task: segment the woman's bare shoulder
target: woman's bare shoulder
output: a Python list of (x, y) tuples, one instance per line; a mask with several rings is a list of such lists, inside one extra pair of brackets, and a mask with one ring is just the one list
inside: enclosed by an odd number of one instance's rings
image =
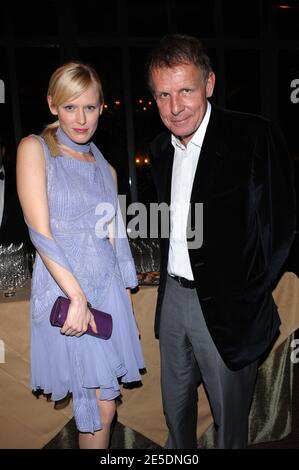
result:
[(26, 155), (26, 158), (36, 158), (37, 156), (42, 157), (43, 157), (43, 150), (42, 145), (39, 139), (36, 135), (32, 134), (23, 138), (22, 138), (18, 146), (18, 156)]

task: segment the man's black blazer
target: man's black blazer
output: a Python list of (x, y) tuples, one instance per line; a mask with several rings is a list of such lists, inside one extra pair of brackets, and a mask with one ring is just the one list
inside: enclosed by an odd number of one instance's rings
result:
[[(191, 197), (191, 215), (196, 202), (203, 203), (203, 245), (197, 249), (189, 249), (189, 256), (199, 299), (208, 328), (219, 353), (230, 369), (237, 370), (262, 356), (278, 334), (280, 320), (272, 295), (272, 289), (281, 273), (281, 269), (288, 255), (295, 233), (295, 198), (292, 167), (284, 140), (279, 130), (270, 121), (258, 116), (235, 112), (212, 106), (211, 113), (195, 175)], [(158, 195), (158, 202), (170, 204), (171, 181), (174, 150), (169, 132), (163, 132), (150, 145), (151, 164)], [(167, 274), (169, 238), (161, 238), (161, 274), (156, 312), (155, 333), (159, 336), (159, 324)]]

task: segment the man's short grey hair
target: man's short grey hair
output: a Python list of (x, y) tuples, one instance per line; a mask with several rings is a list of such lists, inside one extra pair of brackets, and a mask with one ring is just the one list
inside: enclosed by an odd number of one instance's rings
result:
[(202, 42), (197, 38), (191, 36), (176, 34), (164, 36), (157, 46), (153, 49), (148, 58), (146, 68), (147, 79), (150, 90), (153, 92), (151, 80), (153, 70), (157, 68), (170, 68), (177, 65), (184, 64), (193, 64), (200, 68), (202, 72), (204, 80), (207, 81), (209, 76), (212, 71), (211, 61)]

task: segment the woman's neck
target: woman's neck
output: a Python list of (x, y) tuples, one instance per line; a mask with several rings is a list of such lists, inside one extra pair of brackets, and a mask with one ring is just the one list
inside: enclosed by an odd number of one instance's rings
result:
[(76, 152), (82, 153), (83, 154), (87, 153), (87, 155), (90, 151), (90, 142), (83, 144), (79, 144), (70, 139), (68, 135), (63, 131), (61, 127), (59, 127), (56, 134), (57, 138), (59, 144), (69, 148)]

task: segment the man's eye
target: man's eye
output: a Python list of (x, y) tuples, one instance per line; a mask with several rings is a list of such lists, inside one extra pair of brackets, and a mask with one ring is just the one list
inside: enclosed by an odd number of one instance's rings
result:
[(64, 110), (65, 108), (68, 112), (69, 111), (73, 110), (73, 106), (69, 105), (65, 106), (64, 105)]
[(184, 95), (187, 95), (191, 93), (191, 89), (184, 89), (182, 90)]
[(163, 92), (159, 94), (159, 98), (162, 99), (164, 99), (168, 97), (169, 96), (168, 93), (164, 92)]
[(97, 108), (95, 106), (91, 105), (89, 106), (87, 106), (87, 110), (89, 111), (93, 111)]

